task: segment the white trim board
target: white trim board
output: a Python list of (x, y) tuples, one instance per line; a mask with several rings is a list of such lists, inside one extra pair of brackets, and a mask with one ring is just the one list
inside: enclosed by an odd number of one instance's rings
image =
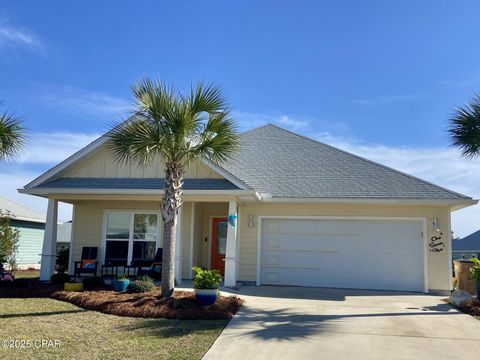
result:
[(292, 198), (270, 197), (263, 196), (260, 201), (275, 203), (311, 203), (334, 204), (362, 204), (369, 205), (367, 204), (376, 205), (416, 205), (420, 206), (424, 205), (439, 206), (450, 206), (452, 211), (455, 211), (476, 204), (480, 201), (476, 199), (425, 199), (403, 198), (299, 198)]
[(359, 216), (280, 216), (260, 215), (256, 218), (258, 223), (257, 230), (257, 253), (256, 286), (261, 286), (261, 272), (262, 240), (262, 223), (263, 219), (290, 219), (335, 220), (353, 220), (376, 221), (397, 221), (401, 222), (416, 221), (422, 223), (422, 234), (424, 253), (423, 259), (424, 275), (424, 292), (428, 294), (428, 266), (427, 233), (427, 217), (399, 217)]
[[(72, 219), (71, 234), (69, 246), (69, 257), (68, 262), (69, 260), (68, 267), (68, 274), (73, 274), (74, 270), (73, 257), (74, 242), (75, 232), (75, 222), (76, 206), (75, 203), (72, 207)], [(57, 236), (58, 238), (58, 233)], [(58, 240), (57, 243), (58, 245)]]
[[(66, 195), (70, 194), (93, 195), (97, 194), (110, 195), (122, 194), (123, 195), (162, 195), (165, 191), (162, 189), (123, 189), (101, 188), (36, 188), (32, 189), (18, 189), (18, 192), (28, 194), (45, 196), (50, 195)], [(254, 192), (238, 189), (240, 190), (191, 190), (187, 189), (183, 190), (183, 194), (188, 195), (233, 195), (238, 196), (251, 193), (254, 197)]]
[(188, 271), (189, 277), (191, 280), (194, 276), (192, 268), (193, 266), (193, 252), (195, 237), (195, 232), (194, 234), (195, 226), (195, 218), (196, 204), (195, 202), (191, 202), (190, 223), (190, 233), (189, 260), (189, 269)]

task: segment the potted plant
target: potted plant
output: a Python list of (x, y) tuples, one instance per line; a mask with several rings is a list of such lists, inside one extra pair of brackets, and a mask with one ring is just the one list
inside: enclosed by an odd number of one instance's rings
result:
[(118, 275), (116, 279), (112, 281), (112, 286), (115, 291), (120, 292), (124, 292), (128, 289), (127, 288), (130, 283), (130, 281), (127, 274)]
[(218, 296), (218, 288), (220, 281), (221, 283), (222, 278), (218, 270), (204, 270), (198, 267), (192, 267), (193, 271), (195, 272), (195, 276), (193, 280), (193, 286), (195, 290), (196, 300), (200, 305), (212, 305), (216, 300)]
[(473, 262), (474, 262), (474, 264), (470, 269), (470, 271), (472, 279), (476, 281), (476, 290), (477, 298), (480, 299), (480, 260), (476, 258), (470, 258), (469, 260)]

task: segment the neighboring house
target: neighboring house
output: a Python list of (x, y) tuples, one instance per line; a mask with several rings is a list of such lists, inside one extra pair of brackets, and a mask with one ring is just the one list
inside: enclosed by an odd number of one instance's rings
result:
[(19, 246), (17, 254), (17, 259), (18, 267), (22, 269), (33, 268), (39, 268), (40, 264), (45, 224), (45, 217), (31, 209), (0, 196), (0, 208), (3, 212), (9, 210), (13, 217), (10, 223), (11, 226), (20, 229), (20, 235)]
[[(241, 134), (241, 149), (233, 160), (220, 166), (205, 160), (188, 166), (184, 178), (183, 204), (178, 224), (175, 275), (177, 283), (191, 278), (193, 265), (218, 269), (225, 273), (225, 286), (234, 286), (237, 281), (263, 285), (290, 285), (445, 293), (451, 289), (451, 267), (450, 212), (475, 204), (476, 200), (270, 124)], [(53, 268), (51, 254), (56, 242), (53, 226), (56, 220), (58, 201), (73, 204), (73, 232), (70, 264), (80, 260), (82, 247), (98, 247), (99, 264), (127, 264), (152, 261), (157, 248), (162, 247), (160, 206), (164, 182), (163, 162), (159, 159), (145, 168), (135, 164), (117, 165), (106, 145), (108, 138), (103, 136), (25, 186), (20, 192), (48, 198), (47, 227), (41, 277), (48, 280)]]
[(479, 230), (461, 239), (454, 239), (452, 242), (452, 251), (453, 259), (468, 259), (472, 257), (480, 258), (480, 230)]
[(68, 250), (70, 246), (72, 227), (72, 221), (69, 221), (58, 224), (57, 229), (57, 239), (56, 250), (57, 256), (60, 251), (64, 250)]

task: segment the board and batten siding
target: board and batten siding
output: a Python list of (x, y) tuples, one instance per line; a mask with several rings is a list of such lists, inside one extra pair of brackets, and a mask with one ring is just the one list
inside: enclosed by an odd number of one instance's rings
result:
[[(104, 146), (89, 154), (90, 155), (77, 163), (72, 167), (65, 170), (60, 176), (65, 177), (96, 178), (163, 178), (165, 167), (163, 161), (158, 158), (154, 159), (151, 163), (143, 167), (138, 165), (134, 162), (126, 164), (116, 164), (109, 149)], [(224, 178), (203, 163), (197, 162), (189, 165), (186, 169), (184, 178)]]
[[(433, 232), (432, 225), (433, 218), (439, 218), (442, 240), (446, 245), (443, 251), (434, 253), (427, 250), (427, 277), (429, 289), (447, 291), (451, 288), (450, 265), (450, 213), (448, 208), (431, 206), (382, 206), (374, 205), (342, 204), (283, 203), (272, 203), (246, 202), (241, 205), (240, 229), (239, 281), (256, 281), (257, 273), (257, 255), (258, 247), (257, 243), (259, 227), (259, 216), (294, 216), (371, 217), (417, 217), (426, 218), (427, 235), (425, 239), (428, 243), (432, 236), (438, 236), (438, 232)], [(254, 226), (249, 228), (248, 223), (250, 214), (252, 214)]]
[(38, 268), (40, 263), (43, 241), (45, 224), (43, 223), (30, 222), (17, 220), (12, 220), (10, 225), (14, 228), (19, 229), (20, 233), (19, 248), (18, 247), (17, 260), (18, 266), (21, 268), (33, 267)]

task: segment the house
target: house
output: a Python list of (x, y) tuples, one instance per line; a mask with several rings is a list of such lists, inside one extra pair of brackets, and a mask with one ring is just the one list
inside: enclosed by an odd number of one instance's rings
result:
[(20, 230), (20, 235), (18, 251), (16, 257), (19, 269), (35, 268), (39, 269), (40, 265), (42, 247), (44, 235), (45, 221), (45, 217), (31, 209), (0, 196), (0, 209), (3, 211), (9, 211), (13, 217), (9, 225)]
[[(451, 290), (451, 267), (450, 212), (475, 204), (476, 200), (333, 147), (269, 124), (241, 134), (241, 147), (234, 159), (222, 166), (205, 160), (189, 165), (184, 177), (184, 203), (179, 212), (176, 247), (175, 276), (177, 283), (192, 278), (192, 265), (218, 269), (224, 274), (225, 286), (234, 286), (237, 281), (259, 285), (288, 285), (445, 293)], [(57, 207), (59, 201), (73, 204), (73, 227), (71, 245), (70, 272), (74, 261), (79, 261), (83, 247), (98, 247), (99, 265), (118, 265), (152, 261), (157, 248), (162, 248), (160, 205), (164, 184), (163, 165), (160, 159), (145, 167), (115, 164), (107, 146), (108, 137), (104, 135), (25, 186), (20, 192), (48, 198), (47, 222), (43, 250), (41, 278), (47, 280), (53, 272)]]
[(58, 255), (60, 251), (67, 250), (70, 248), (71, 235), (72, 229), (72, 221), (65, 221), (67, 222), (59, 223), (57, 226), (57, 234), (56, 251), (57, 255)]
[(480, 230), (479, 230), (461, 239), (454, 239), (452, 242), (452, 251), (453, 259), (468, 259), (472, 257), (480, 258)]

